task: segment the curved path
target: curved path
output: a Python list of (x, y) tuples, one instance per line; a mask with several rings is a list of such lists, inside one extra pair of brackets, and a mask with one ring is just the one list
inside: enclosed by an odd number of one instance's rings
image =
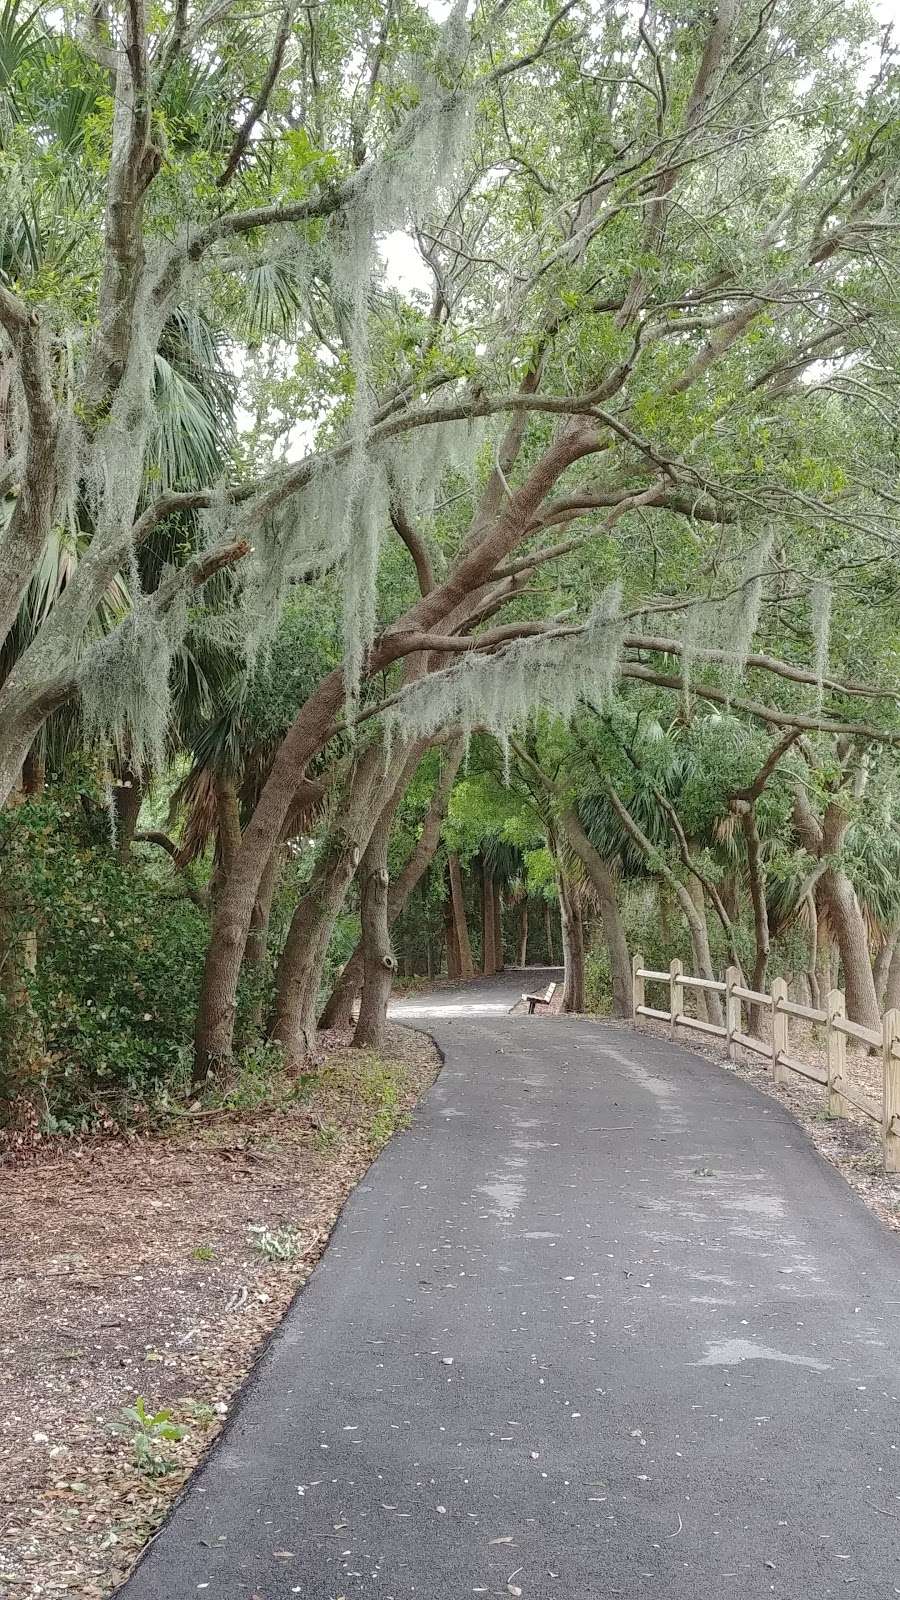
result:
[(900, 1249), (776, 1103), (712, 1064), (662, 1040), (584, 1020), (503, 1015), (524, 985), (521, 974), (467, 988), (468, 1001), (497, 1009), (461, 1016), (447, 991), (395, 1008), (435, 1033), (447, 1063), (406, 1133), (393, 1141), (349, 1200), (327, 1253), (273, 1340), (220, 1443), (123, 1592), (127, 1600), (288, 1600), (406, 1600), (521, 1595), (526, 1600), (605, 1600), (612, 1596), (700, 1600), (898, 1596), (900, 1588)]

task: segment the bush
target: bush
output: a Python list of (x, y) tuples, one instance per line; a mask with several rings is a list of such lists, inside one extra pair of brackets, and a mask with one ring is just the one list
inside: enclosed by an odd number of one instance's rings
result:
[[(45, 797), (0, 814), (0, 866), (3, 902), (3, 945), (12, 968), (30, 942), (37, 949), (33, 972), (20, 960), (14, 987), (7, 981), (0, 1018), (0, 1046), (7, 1099), (36, 1090), (42, 1099), (46, 1126), (52, 1131), (70, 1131), (104, 1104), (117, 1113), (130, 1097), (148, 1098), (179, 1071), (191, 1033), (208, 928), (203, 912), (181, 895), (166, 866), (142, 862), (123, 867), (115, 859), (104, 818), (85, 809), (79, 798)], [(31, 1039), (22, 1039), (25, 1013)]]

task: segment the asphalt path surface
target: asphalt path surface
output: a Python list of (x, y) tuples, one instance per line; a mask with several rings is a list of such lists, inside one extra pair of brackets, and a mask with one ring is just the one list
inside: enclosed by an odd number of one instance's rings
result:
[(718, 1066), (664, 1040), (581, 1019), (506, 1014), (522, 988), (543, 987), (547, 975), (529, 971), (398, 1004), (393, 1013), (433, 1032), (446, 1063), (406, 1132), (393, 1140), (348, 1201), (325, 1256), (275, 1335), (211, 1456), (121, 1594), (129, 1600), (357, 1600), (458, 1600), (475, 1595), (544, 1600), (602, 1600), (612, 1596), (723, 1600), (775, 1595), (787, 1600), (900, 1596), (900, 1248), (776, 1103)]

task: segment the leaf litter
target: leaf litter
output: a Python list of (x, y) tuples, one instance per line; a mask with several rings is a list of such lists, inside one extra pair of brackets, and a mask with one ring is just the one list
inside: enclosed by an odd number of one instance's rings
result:
[[(180, 1120), (172, 1132), (54, 1138), (15, 1153), (3, 1164), (0, 1208), (0, 1589), (24, 1600), (63, 1596), (102, 1600), (122, 1581), (219, 1430), (262, 1345), (322, 1255), (339, 1210), (379, 1149), (363, 1079), (365, 1056), (329, 1034), (325, 1061), (302, 1104)], [(391, 1028), (384, 1061), (397, 1081), (399, 1113), (409, 1112), (440, 1069), (437, 1051), (424, 1034)], [(163, 1444), (164, 1470), (155, 1476), (139, 1469), (131, 1432), (114, 1428), (140, 1397), (149, 1416), (165, 1411), (182, 1437)], [(250, 1246), (257, 1228), (294, 1231), (296, 1244), (288, 1259), (276, 1259)]]

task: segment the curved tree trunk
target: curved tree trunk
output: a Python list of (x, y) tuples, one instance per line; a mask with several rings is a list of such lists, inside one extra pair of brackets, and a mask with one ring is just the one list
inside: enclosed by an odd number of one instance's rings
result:
[(377, 743), (367, 749), (348, 780), (340, 799), (340, 827), (332, 829), (325, 839), (309, 885), (296, 906), (276, 976), (276, 999), (270, 1035), (281, 1043), (288, 1064), (296, 1068), (308, 1057), (315, 1039), (321, 977), (334, 924), (384, 803), (385, 793), (394, 786), (384, 773), (382, 750)]
[(819, 980), (818, 955), (818, 943), (819, 939), (818, 922), (814, 893), (810, 890), (806, 896), (810, 935), (808, 978), (811, 1005), (818, 1010), (822, 1008), (823, 996)]
[(884, 1000), (884, 1008), (885, 1012), (895, 1009), (900, 1009), (900, 939), (895, 947), (887, 977)]
[(569, 808), (562, 815), (561, 819), (570, 843), (586, 871), (597, 894), (609, 960), (612, 989), (612, 1014), (618, 1018), (630, 1018), (632, 1014), (632, 983), (631, 962), (624, 925), (619, 909), (616, 882), (608, 866), (588, 836), (574, 809)]
[(217, 897), (200, 991), (195, 1034), (194, 1087), (202, 1085), (211, 1069), (231, 1059), (237, 987), (251, 919), (262, 878), (294, 803), (300, 778), (311, 758), (321, 746), (344, 695), (343, 673), (337, 668), (322, 681), (302, 709), (281, 746), (252, 817), (243, 834), (241, 848), (221, 894)]
[[(709, 939), (705, 895), (703, 886), (697, 878), (689, 874), (684, 888), (692, 903), (695, 915), (693, 919), (687, 918), (696, 968), (702, 977), (713, 973)], [(715, 1003), (718, 998), (712, 991), (696, 990), (699, 1019), (721, 1024), (721, 1013), (717, 1017)]]
[[(278, 849), (272, 856), (263, 874), (253, 913), (242, 965), (242, 972), (259, 973), (265, 964), (268, 953), (269, 926), (272, 906), (284, 863), (283, 849)], [(246, 1043), (263, 1022), (263, 994), (261, 984), (258, 994), (242, 1028), (242, 1043)]]
[(386, 1032), (386, 1014), (396, 962), (391, 946), (388, 919), (388, 888), (387, 849), (393, 816), (381, 820), (363, 858), (361, 907), (362, 943), (364, 954), (364, 979), (359, 1014), (352, 1042), (354, 1047), (382, 1050)]
[[(465, 741), (459, 738), (450, 746), (419, 837), (406, 863), (388, 889), (388, 923), (390, 928), (402, 913), (409, 898), (433, 860), (440, 840), (441, 829), (454, 782), (464, 755)], [(329, 998), (321, 1019), (322, 1027), (345, 1027), (349, 1025), (352, 1009), (362, 983), (364, 967), (363, 949), (361, 940), (348, 961)]]
[(884, 939), (873, 967), (873, 975), (878, 1003), (881, 1009), (890, 1009), (884, 1007), (884, 1002), (889, 972), (895, 951), (900, 941), (900, 930), (895, 929), (890, 931)]
[[(770, 933), (766, 898), (765, 871), (762, 859), (761, 844), (753, 804), (744, 801), (732, 803), (739, 812), (745, 842), (752, 907), (754, 916), (755, 952), (753, 975), (750, 987), (759, 992), (765, 991), (770, 950)], [(762, 1026), (762, 1006), (751, 1004), (749, 1016), (750, 1033), (760, 1037)]]
[[(216, 906), (201, 986), (194, 1046), (194, 1085), (202, 1084), (212, 1066), (231, 1057), (237, 985), (250, 921), (262, 874), (289, 814), (309, 761), (327, 742), (345, 697), (344, 669), (337, 667), (323, 679), (301, 708), (278, 750), (254, 812), (245, 829), (241, 848), (225, 892)], [(509, 493), (503, 471), (493, 473), (481, 498), (462, 551), (445, 581), (423, 597), (375, 641), (368, 655), (367, 672), (370, 676), (415, 653), (408, 641), (421, 630), (434, 632), (453, 614), (461, 621), (470, 615), (497, 565), (521, 542), (530, 520), (567, 468), (596, 450), (596, 427), (569, 425), (561, 429), (522, 482)], [(15, 781), (34, 734), (26, 706), (9, 738), (0, 741), (0, 783), (6, 770), (9, 782)], [(521, 439), (525, 429), (522, 419), (515, 418), (505, 437)], [(9, 750), (18, 752), (14, 771), (9, 771)], [(8, 706), (10, 684), (4, 686)]]
[(239, 801), (235, 784), (231, 778), (214, 773), (213, 784), (216, 806), (216, 822), (219, 859), (216, 888), (217, 894), (230, 877), (241, 846), (241, 833)]
[[(708, 978), (715, 978), (710, 948), (704, 886), (697, 878), (690, 876), (684, 890), (694, 908), (694, 918), (687, 917), (695, 961), (699, 975)], [(723, 1013), (721, 996), (714, 990), (699, 990), (698, 992), (700, 1017), (717, 1026), (723, 1026)]]
[[(645, 855), (652, 868), (665, 879), (678, 900), (689, 929), (698, 976), (708, 980), (714, 980), (709, 945), (704, 902), (701, 911), (695, 904), (691, 894), (641, 829), (630, 813), (612, 784), (607, 784), (607, 791), (612, 806), (626, 830)], [(722, 1010), (719, 995), (708, 990), (708, 1019), (718, 1025), (722, 1023)], [(691, 881), (703, 896), (703, 886), (692, 876)]]
[[(849, 812), (839, 794), (829, 801), (821, 823), (816, 819), (805, 791), (798, 785), (794, 801), (794, 823), (797, 834), (806, 849), (820, 862), (829, 861), (818, 881), (817, 892), (820, 907), (825, 912), (839, 949), (842, 966), (847, 1015), (850, 1020), (874, 1029), (880, 1027), (880, 1014), (870, 956), (868, 934), (853, 884), (843, 868), (833, 863), (841, 851), (850, 821)], [(855, 799), (860, 799), (865, 789), (866, 770), (861, 759), (852, 773), (852, 791)]]
[(44, 793), (46, 779), (46, 769), (44, 756), (39, 744), (35, 743), (29, 751), (22, 768), (22, 791), (25, 798), (34, 798)]
[(448, 867), (455, 934), (455, 943), (459, 961), (459, 975), (464, 981), (474, 976), (474, 967), (464, 901), (461, 870), (458, 855), (448, 852)]
[(847, 874), (839, 868), (829, 867), (820, 879), (821, 895), (837, 940), (843, 971), (843, 981), (848, 1018), (866, 1027), (877, 1029), (880, 1025), (880, 1013), (871, 964), (867, 931), (855, 890)]
[(357, 867), (359, 859), (358, 846), (341, 834), (328, 841), (314, 871), (312, 881), (295, 908), (276, 976), (276, 998), (270, 1034), (282, 1047), (287, 1065), (293, 1070), (299, 1069), (314, 1049), (320, 980), (334, 924)]
[(562, 921), (565, 965), (562, 1003), (561, 1010), (567, 1013), (584, 1012), (585, 1002), (583, 923), (579, 889), (562, 877), (560, 883), (560, 902)]
[(268, 934), (272, 907), (284, 864), (282, 851), (276, 851), (268, 863), (262, 878), (253, 911), (250, 929), (245, 949), (243, 966), (254, 968), (263, 965), (268, 951)]
[(320, 1019), (320, 1027), (328, 1029), (343, 1029), (349, 1026), (352, 1016), (353, 1008), (363, 982), (365, 966), (364, 941), (360, 938), (333, 987)]

